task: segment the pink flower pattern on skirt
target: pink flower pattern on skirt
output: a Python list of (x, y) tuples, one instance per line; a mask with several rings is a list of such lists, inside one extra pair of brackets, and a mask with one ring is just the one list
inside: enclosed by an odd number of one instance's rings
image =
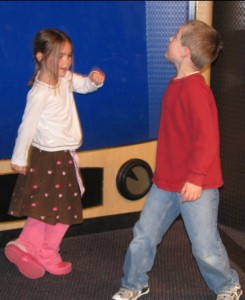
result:
[(74, 152), (67, 151), (49, 152), (41, 150), (37, 148), (32, 148), (29, 170), (26, 175), (19, 175), (15, 187), (12, 197), (9, 209), (9, 213), (13, 216), (21, 217), (26, 216), (41, 220), (50, 224), (62, 223), (68, 225), (81, 223), (83, 220), (82, 213), (81, 194), (84, 190), (80, 176), (78, 165), (73, 156)]

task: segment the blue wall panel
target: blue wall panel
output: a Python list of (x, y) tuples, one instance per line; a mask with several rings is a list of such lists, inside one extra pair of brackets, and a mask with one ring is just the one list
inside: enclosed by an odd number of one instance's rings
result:
[(84, 95), (75, 95), (77, 105), (84, 133), (84, 142), (80, 150), (95, 149), (136, 143), (155, 139), (157, 135), (161, 95), (174, 70), (163, 58), (166, 44), (170, 35), (174, 34), (178, 26), (182, 24), (188, 17), (188, 1), (40, 1), (0, 1), (0, 8), (0, 119), (0, 159), (10, 158), (12, 153), (17, 132), (25, 106), (28, 89), (27, 83), (33, 72), (32, 49), (32, 43), (34, 36), (38, 30), (48, 27), (58, 28), (68, 33), (73, 40), (75, 59), (75, 71), (87, 74), (93, 66), (100, 67), (106, 74), (106, 81), (104, 87), (95, 93)]

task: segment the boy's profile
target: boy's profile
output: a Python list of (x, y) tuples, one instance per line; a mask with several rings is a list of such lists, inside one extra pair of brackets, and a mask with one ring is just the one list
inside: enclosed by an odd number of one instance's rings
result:
[(220, 160), (218, 115), (213, 93), (200, 73), (201, 69), (210, 64), (216, 59), (223, 46), (219, 36), (216, 30), (202, 21), (194, 20), (189, 20), (177, 31), (176, 35), (171, 37), (164, 57), (175, 65), (177, 72), (176, 76), (170, 80), (162, 99), (162, 104), (156, 160), (156, 167), (153, 177), (153, 183), (140, 217), (133, 230), (133, 237), (126, 254), (123, 270), (124, 273), (119, 291), (113, 296), (112, 300), (135, 300), (150, 292), (148, 281), (148, 273), (153, 265), (158, 245), (169, 227), (181, 213), (182, 218), (192, 246), (192, 252), (202, 275), (207, 285), (217, 296), (217, 300), (237, 300), (241, 298), (242, 292), (237, 272), (230, 268), (228, 257), (217, 228), (217, 220), (219, 201), (219, 189), (223, 184)]

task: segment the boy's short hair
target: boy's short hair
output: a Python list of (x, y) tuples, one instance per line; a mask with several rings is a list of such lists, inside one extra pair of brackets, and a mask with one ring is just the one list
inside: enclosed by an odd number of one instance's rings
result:
[(191, 53), (191, 59), (193, 63), (197, 68), (197, 69), (201, 69), (207, 65), (212, 63), (217, 57), (220, 51), (223, 47), (223, 42), (222, 42), (218, 33), (215, 29), (202, 21), (198, 20), (189, 20), (183, 25), (184, 29), (182, 33), (181, 40), (182, 45), (188, 47)]

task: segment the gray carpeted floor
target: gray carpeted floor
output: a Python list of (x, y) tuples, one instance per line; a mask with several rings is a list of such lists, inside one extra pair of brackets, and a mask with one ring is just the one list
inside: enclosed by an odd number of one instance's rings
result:
[[(18, 272), (14, 265), (10, 264), (5, 257), (3, 249), (0, 250), (0, 299), (5, 300), (92, 300), (110, 300), (115, 291), (119, 288), (122, 271), (122, 267), (125, 253), (132, 236), (131, 229), (123, 229), (72, 237), (66, 237), (63, 241), (61, 248), (62, 258), (73, 262), (73, 269), (72, 273), (64, 276), (55, 276), (47, 273), (44, 277), (36, 280), (27, 279)], [(150, 293), (141, 298), (147, 300), (209, 300), (216, 299), (215, 294), (210, 291), (205, 284), (201, 276), (191, 253), (190, 246), (183, 225), (182, 220), (178, 220), (172, 226), (165, 236), (162, 242), (159, 246), (153, 269), (150, 273)], [(245, 288), (245, 280), (244, 273), (240, 272), (241, 283)], [(236, 234), (236, 239), (240, 240), (240, 236)]]

